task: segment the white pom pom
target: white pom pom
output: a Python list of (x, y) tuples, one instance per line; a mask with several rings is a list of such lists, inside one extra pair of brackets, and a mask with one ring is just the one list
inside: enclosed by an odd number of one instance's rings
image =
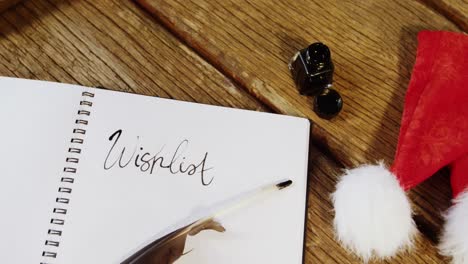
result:
[(454, 205), (449, 210), (445, 217), (446, 221), (441, 241), (439, 247), (441, 254), (452, 257), (452, 263), (459, 264), (468, 263), (468, 190), (458, 196), (454, 201)]
[(381, 164), (377, 165), (367, 165), (346, 171), (345, 175), (339, 180), (336, 191), (332, 195), (335, 213), (334, 226), (338, 240), (347, 248), (366, 261), (374, 257), (385, 258), (393, 256), (400, 250), (411, 247), (414, 236), (417, 232), (412, 216), (410, 202), (395, 176)]

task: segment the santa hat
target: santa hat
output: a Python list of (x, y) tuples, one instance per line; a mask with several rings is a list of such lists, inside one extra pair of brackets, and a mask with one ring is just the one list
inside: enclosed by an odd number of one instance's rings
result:
[(468, 37), (464, 34), (448, 32), (439, 32), (423, 31), (418, 34), (418, 50), (415, 64), (405, 100), (405, 104), (394, 163), (389, 170), (382, 164), (361, 166), (347, 171), (337, 184), (336, 190), (332, 196), (335, 212), (334, 225), (337, 237), (343, 245), (366, 261), (374, 256), (384, 258), (392, 256), (400, 250), (411, 246), (413, 238), (417, 231), (412, 216), (411, 204), (405, 192), (416, 186), (447, 165), (451, 168), (451, 184), (454, 198), (452, 207), (448, 211), (440, 245), (441, 253), (452, 257), (454, 263), (468, 263), (468, 75)]

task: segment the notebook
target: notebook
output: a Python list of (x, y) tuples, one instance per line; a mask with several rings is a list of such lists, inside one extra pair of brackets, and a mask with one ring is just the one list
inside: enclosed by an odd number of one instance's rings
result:
[(215, 205), (261, 186), (285, 179), (292, 179), (292, 186), (232, 212), (219, 220), (227, 230), (223, 233), (207, 230), (187, 238), (184, 255), (175, 263), (301, 263), (303, 256), (309, 129), (309, 121), (301, 118), (192, 103), (66, 84), (1, 77), (0, 82), (1, 92), (0, 117), (2, 121), (0, 133), (1, 182), (0, 189), (0, 234), (0, 259), (2, 263), (47, 263), (51, 264), (120, 263), (151, 241), (168, 233), (209, 211)]

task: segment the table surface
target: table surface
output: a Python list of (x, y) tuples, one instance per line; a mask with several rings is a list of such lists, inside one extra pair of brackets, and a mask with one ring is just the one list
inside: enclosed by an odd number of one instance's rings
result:
[[(309, 167), (309, 183), (305, 257), (305, 263), (359, 263), (358, 259), (344, 251), (334, 239), (332, 229), (333, 210), (329, 198), (342, 168), (383, 159), (389, 164), (392, 160), (396, 145), (404, 97), (415, 56), (417, 32), (424, 29), (460, 31), (467, 31), (468, 3), (464, 0), (415, 0), (333, 1), (203, 0), (138, 0), (134, 2), (114, 0), (27, 0), (0, 14), (0, 75), (71, 83), (89, 86), (102, 86), (111, 89), (195, 102), (305, 117), (312, 121)], [(335, 65), (334, 86), (342, 95), (345, 105), (340, 115), (331, 120), (320, 119), (312, 112), (312, 99), (298, 95), (286, 64), (296, 51), (315, 41), (322, 41), (330, 47)], [(409, 193), (415, 208), (415, 220), (420, 231), (413, 252), (403, 253), (384, 263), (442, 263), (447, 261), (437, 253), (436, 246), (443, 222), (441, 213), (450, 206), (450, 190), (447, 171), (443, 170)]]

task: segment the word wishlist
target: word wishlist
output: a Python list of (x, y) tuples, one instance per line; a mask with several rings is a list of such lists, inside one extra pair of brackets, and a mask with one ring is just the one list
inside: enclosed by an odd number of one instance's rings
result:
[(111, 145), (104, 162), (104, 169), (109, 170), (115, 167), (124, 168), (128, 166), (133, 167), (142, 172), (152, 174), (157, 171), (158, 168), (165, 169), (172, 174), (181, 174), (192, 175), (199, 173), (202, 186), (207, 186), (211, 184), (213, 180), (213, 177), (207, 177), (207, 171), (211, 169), (206, 167), (208, 152), (206, 152), (199, 162), (188, 162), (183, 154), (187, 149), (190, 141), (186, 139), (180, 142), (176, 148), (172, 151), (167, 151), (168, 155), (163, 155), (164, 146), (156, 153), (145, 152), (143, 147), (139, 145), (139, 137), (136, 138), (136, 143), (130, 148), (119, 143), (120, 138), (124, 132), (120, 129), (111, 134), (108, 140), (111, 142)]

